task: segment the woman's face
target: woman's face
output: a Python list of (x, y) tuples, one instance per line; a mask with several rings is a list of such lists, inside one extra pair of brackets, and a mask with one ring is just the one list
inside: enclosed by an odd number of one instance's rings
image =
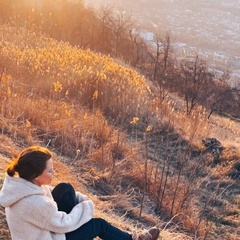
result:
[(52, 178), (55, 172), (53, 168), (53, 162), (51, 157), (46, 163), (46, 167), (42, 174), (38, 176), (38, 177), (33, 180), (33, 183), (37, 184), (38, 186), (51, 184)]

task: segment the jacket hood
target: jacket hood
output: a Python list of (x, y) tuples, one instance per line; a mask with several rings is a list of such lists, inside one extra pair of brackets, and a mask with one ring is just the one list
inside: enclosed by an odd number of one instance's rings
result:
[(44, 195), (44, 189), (32, 183), (31, 182), (19, 177), (11, 177), (7, 175), (6, 176), (4, 180), (3, 185), (3, 186), (0, 192), (0, 204), (4, 207), (9, 207), (25, 197), (33, 195)]

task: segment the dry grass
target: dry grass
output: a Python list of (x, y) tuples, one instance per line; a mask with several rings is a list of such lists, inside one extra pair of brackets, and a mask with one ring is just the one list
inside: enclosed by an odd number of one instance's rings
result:
[[(126, 216), (128, 212), (134, 211), (134, 210), (131, 204), (131, 197), (129, 193), (123, 194), (117, 194), (110, 196), (96, 196), (94, 192), (89, 191), (89, 182), (95, 182), (94, 186), (101, 177), (101, 173), (93, 173), (92, 169), (88, 170), (90, 166), (85, 166), (86, 162), (80, 164), (82, 165), (81, 172), (76, 171), (76, 166), (70, 166), (64, 162), (69, 161), (69, 160), (54, 153), (54, 167), (56, 171), (53, 182), (53, 186), (61, 182), (69, 182), (79, 191), (87, 195), (94, 201), (95, 205), (95, 217), (101, 217), (112, 223), (114, 225), (122, 229), (130, 232), (134, 229), (139, 229), (146, 228), (149, 224), (156, 225), (159, 221), (156, 217), (147, 213), (143, 214), (142, 218), (134, 221), (132, 217)], [(0, 179), (0, 187), (3, 181), (5, 169), (11, 158), (17, 154), (22, 149), (18, 147), (18, 142), (15, 142), (10, 138), (4, 135), (0, 135), (1, 148), (0, 157), (1, 172)], [(8, 230), (6, 222), (4, 213), (4, 209), (0, 206), (0, 240), (10, 240), (10, 234)], [(164, 231), (162, 233), (165, 239), (171, 239), (172, 234), (170, 232)], [(103, 183), (102, 185), (98, 185), (98, 187), (103, 187)], [(174, 238), (179, 240), (182, 238)], [(122, 209), (120, 212), (120, 207)]]
[[(208, 120), (204, 109), (198, 108), (188, 117), (182, 111), (182, 102), (178, 99), (160, 102), (150, 91), (146, 80), (133, 70), (118, 64), (111, 58), (75, 48), (66, 43), (60, 43), (24, 30), (0, 26), (3, 40), (0, 50), (0, 77), (0, 106), (1, 110), (0, 121), (1, 137), (0, 146), (3, 165), (23, 147), (34, 144), (46, 145), (56, 153), (56, 181), (70, 181), (80, 190), (91, 195), (97, 206), (97, 214), (128, 230), (134, 227), (141, 228), (154, 225), (164, 228), (162, 235), (164, 239), (200, 239), (214, 239), (217, 234), (223, 238), (230, 236), (234, 239), (233, 230), (240, 225), (236, 217), (239, 213), (239, 179), (234, 179), (235, 174), (239, 174), (239, 123), (215, 116)], [(202, 138), (215, 137), (220, 140), (224, 148), (219, 164), (213, 166), (213, 156), (205, 150), (201, 143)], [(6, 225), (3, 225), (2, 232), (6, 231)]]

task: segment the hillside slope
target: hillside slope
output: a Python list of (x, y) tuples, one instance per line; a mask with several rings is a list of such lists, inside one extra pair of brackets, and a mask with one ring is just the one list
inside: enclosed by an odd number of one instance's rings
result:
[[(54, 154), (54, 167), (56, 172), (54, 176), (53, 186), (61, 182), (68, 182), (72, 184), (77, 190), (87, 195), (94, 201), (95, 207), (95, 213), (94, 217), (101, 217), (107, 220), (116, 226), (122, 229), (131, 232), (134, 228), (139, 230), (144, 227), (147, 228), (151, 224), (159, 222), (154, 216), (148, 215), (149, 220), (148, 224), (143, 218), (143, 221), (134, 222), (134, 220), (130, 218), (126, 218), (125, 216), (118, 215), (111, 209), (114, 209), (114, 201), (112, 201), (115, 197), (119, 201), (125, 202), (125, 207), (131, 204), (124, 200), (125, 196), (121, 195), (113, 196), (108, 198), (94, 195), (88, 187), (88, 183), (89, 179), (93, 178), (91, 172), (86, 171), (82, 176), (78, 176), (75, 168), (68, 165), (65, 157)], [(21, 143), (17, 142), (5, 135), (0, 135), (0, 178), (0, 189), (2, 185), (5, 172), (5, 170), (11, 158), (17, 155), (21, 151), (23, 147)], [(11, 240), (9, 231), (6, 222), (4, 210), (1, 206), (0, 209), (0, 240)], [(181, 240), (188, 239), (188, 237), (180, 233), (176, 233), (164, 230), (162, 230), (161, 235), (162, 238), (167, 240), (170, 239)], [(82, 171), (86, 170), (84, 166)]]
[[(22, 147), (37, 144), (47, 146), (55, 152), (57, 164), (56, 181), (73, 181), (80, 190), (92, 195), (98, 208), (97, 213), (129, 230), (134, 226), (139, 228), (156, 225), (167, 230), (166, 235), (173, 231), (177, 232), (176, 239), (181, 237), (180, 231), (193, 239), (215, 239), (220, 236), (224, 239), (235, 239), (239, 234), (239, 159), (239, 123), (223, 117), (215, 116), (208, 120), (206, 110), (200, 107), (190, 115), (186, 115), (181, 108), (181, 99), (175, 98), (160, 101), (151, 91), (145, 78), (132, 69), (124, 67), (109, 57), (72, 47), (67, 43), (57, 41), (24, 29), (11, 28), (7, 26), (0, 26), (0, 32), (3, 36), (0, 50), (1, 80), (0, 88), (1, 94), (0, 101), (1, 111), (0, 124), (1, 134), (1, 160), (3, 164)], [(218, 156), (204, 147), (201, 140), (211, 137), (217, 138), (223, 146), (223, 151)], [(6, 231), (6, 224), (1, 230)]]

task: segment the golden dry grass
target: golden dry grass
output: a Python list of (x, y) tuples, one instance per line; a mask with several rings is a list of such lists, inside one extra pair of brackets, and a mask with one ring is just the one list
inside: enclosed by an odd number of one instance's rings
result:
[[(97, 214), (128, 230), (134, 227), (140, 228), (152, 225), (156, 225), (164, 229), (162, 235), (164, 239), (205, 239), (215, 239), (215, 235), (234, 238), (238, 235), (232, 230), (240, 226), (236, 216), (239, 214), (238, 179), (229, 179), (229, 174), (236, 170), (239, 159), (239, 123), (216, 116), (207, 121), (205, 109), (199, 108), (188, 117), (181, 109), (183, 103), (178, 100), (160, 101), (150, 91), (146, 79), (133, 70), (118, 64), (111, 58), (72, 47), (66, 43), (61, 43), (22, 29), (0, 26), (0, 32), (3, 36), (0, 51), (1, 80), (0, 85), (0, 103), (1, 111), (0, 120), (1, 138), (0, 145), (2, 166), (23, 147), (34, 144), (46, 145), (56, 153), (56, 181), (71, 181), (75, 187), (91, 196), (97, 206)], [(217, 137), (225, 148), (221, 157), (221, 163), (212, 167), (213, 156), (205, 152), (200, 140), (209, 137)], [(161, 210), (157, 209), (156, 199), (161, 199)], [(6, 233), (6, 225), (3, 225), (1, 235)], [(1, 223), (4, 224), (3, 213)]]

